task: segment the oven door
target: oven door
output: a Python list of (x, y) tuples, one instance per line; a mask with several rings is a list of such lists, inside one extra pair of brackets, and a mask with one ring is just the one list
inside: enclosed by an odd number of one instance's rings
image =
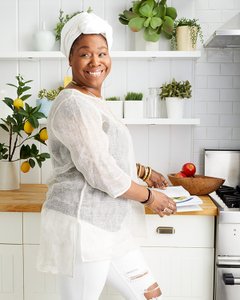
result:
[[(225, 263), (223, 264), (219, 263), (217, 264), (216, 273), (216, 288), (215, 292), (216, 300), (239, 300), (240, 298), (240, 264), (239, 266), (240, 257), (225, 257), (222, 261), (222, 263), (224, 259)], [(218, 257), (217, 261), (221, 261), (221, 257)]]

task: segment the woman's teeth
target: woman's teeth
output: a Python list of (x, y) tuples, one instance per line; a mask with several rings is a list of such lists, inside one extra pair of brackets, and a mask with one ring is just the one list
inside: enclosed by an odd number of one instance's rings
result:
[(99, 77), (100, 76), (102, 72), (100, 71), (96, 71), (98, 72), (88, 72), (88, 74), (94, 77)]

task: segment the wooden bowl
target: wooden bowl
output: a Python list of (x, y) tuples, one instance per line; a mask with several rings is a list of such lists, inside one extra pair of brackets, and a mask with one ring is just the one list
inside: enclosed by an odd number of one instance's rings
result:
[(206, 195), (216, 190), (223, 184), (225, 180), (221, 178), (212, 177), (200, 175), (196, 175), (193, 177), (187, 177), (179, 178), (174, 175), (176, 174), (169, 174), (168, 177), (173, 186), (182, 186), (192, 195)]

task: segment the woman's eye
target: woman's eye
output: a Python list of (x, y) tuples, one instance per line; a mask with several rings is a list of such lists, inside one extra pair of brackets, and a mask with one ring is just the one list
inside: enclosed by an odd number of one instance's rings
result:
[(88, 58), (90, 55), (85, 53), (79, 55), (82, 57), (84, 57)]
[(105, 57), (107, 55), (105, 53), (101, 53), (100, 52), (99, 57)]

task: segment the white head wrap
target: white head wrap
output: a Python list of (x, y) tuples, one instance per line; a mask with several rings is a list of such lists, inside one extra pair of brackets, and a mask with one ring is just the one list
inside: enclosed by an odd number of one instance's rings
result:
[(105, 37), (107, 41), (108, 47), (110, 49), (112, 45), (112, 27), (104, 20), (99, 17), (93, 13), (81, 12), (75, 16), (70, 19), (64, 26), (61, 32), (61, 51), (68, 59), (69, 57), (70, 51), (73, 43), (77, 37), (81, 34), (101, 34)]

